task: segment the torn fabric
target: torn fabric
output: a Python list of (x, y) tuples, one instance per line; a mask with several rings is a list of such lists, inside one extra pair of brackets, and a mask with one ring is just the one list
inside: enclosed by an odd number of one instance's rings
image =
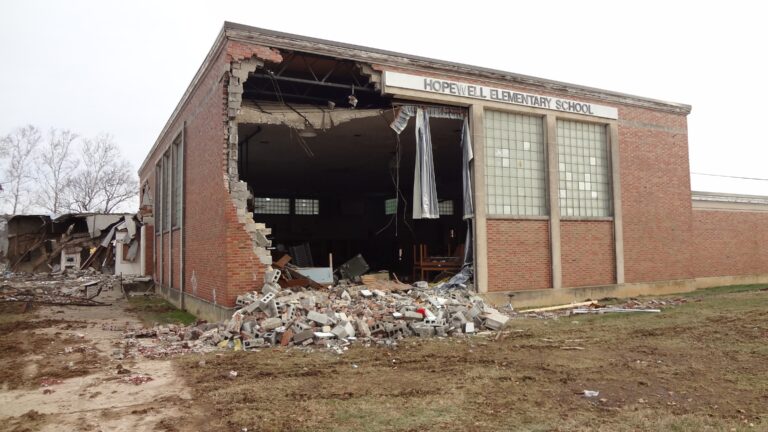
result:
[(473, 153), (471, 140), (471, 136), (468, 119), (465, 116), (462, 129), (462, 140), (461, 144), (462, 148), (462, 175), (463, 197), (463, 215), (464, 219), (469, 219), (474, 217), (474, 211), (472, 185), (471, 170), (471, 162), (473, 159)]
[(413, 219), (435, 219), (439, 218), (438, 204), (435, 179), (433, 155), (431, 137), (429, 125), (429, 114), (421, 108), (417, 108), (416, 113), (416, 138), (415, 161), (413, 200)]
[(455, 107), (448, 107), (432, 106), (418, 107), (414, 105), (403, 105), (397, 109), (395, 117), (390, 126), (396, 133), (400, 134), (407, 126), (409, 119), (416, 115), (417, 109), (421, 109), (427, 113), (430, 118), (442, 118), (462, 120), (467, 118), (466, 109)]

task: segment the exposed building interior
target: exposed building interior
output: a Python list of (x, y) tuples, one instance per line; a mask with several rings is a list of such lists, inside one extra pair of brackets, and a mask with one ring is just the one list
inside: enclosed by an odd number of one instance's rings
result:
[(289, 253), (295, 264), (308, 267), (338, 265), (360, 254), (373, 271), (386, 270), (395, 273), (400, 280), (435, 278), (441, 271), (421, 270), (427, 257), (449, 263), (444, 269), (457, 272), (462, 264), (467, 226), (462, 217), (462, 119), (433, 118), (429, 122), (434, 164), (434, 177), (439, 205), (439, 217), (432, 219), (413, 219), (414, 175), (416, 136), (413, 118), (399, 135), (390, 126), (401, 102), (381, 96), (356, 63), (289, 53), (282, 65), (269, 66), (250, 75), (244, 86), (242, 114), (238, 116), (238, 170), (240, 179), (246, 182), (254, 198), (251, 208), (256, 222), (265, 223), (272, 231), (273, 259)]

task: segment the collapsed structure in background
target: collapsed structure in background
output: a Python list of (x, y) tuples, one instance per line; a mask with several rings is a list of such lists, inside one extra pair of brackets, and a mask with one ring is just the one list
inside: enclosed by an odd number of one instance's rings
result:
[[(231, 318), (239, 295), (259, 289), (265, 274), (279, 264), (292, 279), (280, 281), (282, 286), (356, 279), (344, 276), (345, 267), (382, 271), (396, 283), (438, 279), (457, 272), (483, 296), (503, 304), (514, 291), (516, 305), (549, 304), (596, 298), (693, 290), (698, 287), (768, 280), (766, 250), (753, 241), (730, 245), (732, 237), (756, 232), (746, 227), (768, 221), (763, 204), (712, 209), (692, 204), (688, 163), (687, 119), (691, 106), (506, 72), (227, 23), (140, 168), (141, 214), (151, 233), (146, 240), (146, 267), (163, 295), (179, 306), (210, 321)], [(733, 253), (712, 255), (710, 242), (725, 245)]]
[(84, 270), (90, 268), (106, 273), (138, 275), (144, 274), (142, 240), (142, 224), (134, 214), (68, 214), (52, 218), (44, 215), (8, 215), (0, 217), (0, 262), (4, 263), (7, 271), (36, 273), (41, 272), (56, 272), (64, 270)]

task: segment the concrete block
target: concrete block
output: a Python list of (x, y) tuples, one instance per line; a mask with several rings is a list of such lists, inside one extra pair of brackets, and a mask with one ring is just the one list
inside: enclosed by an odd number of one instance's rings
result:
[(246, 314), (250, 314), (254, 312), (257, 308), (258, 309), (261, 304), (258, 300), (247, 305), (241, 309), (242, 312)]
[(311, 326), (306, 323), (301, 321), (298, 321), (293, 324), (292, 329), (296, 334), (305, 330), (311, 329)]
[(335, 334), (330, 332), (314, 332), (314, 337), (318, 338), (319, 339), (330, 339), (335, 337)]
[(286, 322), (290, 322), (294, 320), (296, 314), (295, 313), (295, 306), (291, 304), (285, 308), (285, 312), (283, 314), (283, 320)]
[(464, 333), (469, 334), (475, 333), (475, 327), (474, 322), (466, 322), (463, 327)]
[(305, 341), (306, 340), (312, 340), (314, 336), (315, 331), (311, 329), (307, 329), (297, 333), (293, 336), (293, 341), (296, 343), (301, 343)]
[(261, 298), (263, 302), (264, 297), (269, 294), (273, 294), (273, 299), (281, 289), (281, 287), (276, 283), (268, 282), (263, 285), (261, 292), (265, 296)]
[(327, 325), (331, 323), (331, 319), (327, 315), (314, 311), (310, 311), (307, 315), (307, 319), (315, 322), (322, 325)]
[(371, 335), (371, 331), (365, 320), (359, 319), (355, 321), (355, 322), (357, 329), (357, 334), (361, 337), (370, 337)]
[(238, 312), (234, 313), (227, 325), (227, 331), (231, 333), (239, 333), (241, 328), (244, 316), (239, 310)]
[(274, 332), (268, 332), (263, 335), (264, 342), (270, 345), (275, 345), (276, 341), (276, 333)]
[(435, 332), (435, 336), (441, 337), (445, 337), (448, 335), (448, 331), (450, 327), (448, 325), (444, 325), (442, 326), (435, 326), (434, 328)]
[(467, 323), (469, 321), (463, 312), (457, 312), (452, 315), (451, 320), (456, 326), (460, 327)]
[(337, 325), (332, 329), (330, 333), (332, 333), (339, 339), (343, 339), (349, 336), (346, 331), (345, 327), (340, 324), (338, 325)]
[(417, 312), (413, 311), (405, 311), (402, 315), (402, 316), (405, 320), (414, 321), (420, 321), (424, 319), (423, 315)]
[(282, 319), (275, 317), (271, 318), (268, 318), (262, 321), (261, 325), (265, 330), (270, 331), (275, 329), (279, 327), (283, 324)]
[(248, 339), (243, 341), (242, 344), (243, 350), (250, 350), (261, 347), (263, 346), (265, 342), (264, 339), (260, 338), (255, 338), (253, 339)]
[(278, 284), (279, 281), (282, 273), (279, 269), (273, 269), (271, 268), (265, 272), (264, 279), (265, 284)]
[(388, 332), (383, 322), (376, 322), (369, 330), (372, 335), (384, 335), (388, 333)]
[(345, 330), (348, 335), (348, 337), (352, 337), (356, 336), (355, 330), (354, 327), (351, 322), (347, 321), (346, 321), (339, 324), (344, 326)]
[(490, 329), (495, 330), (499, 330), (503, 328), (507, 323), (510, 318), (498, 312), (493, 313), (480, 315), (484, 318), (484, 326)]

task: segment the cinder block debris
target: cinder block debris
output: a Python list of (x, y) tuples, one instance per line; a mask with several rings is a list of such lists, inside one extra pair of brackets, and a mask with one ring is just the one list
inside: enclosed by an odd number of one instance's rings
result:
[(224, 349), (249, 351), (276, 346), (309, 350), (320, 348), (342, 353), (350, 343), (373, 343), (389, 346), (397, 345), (400, 339), (411, 337), (429, 338), (477, 334), (481, 330), (502, 330), (510, 320), (506, 308), (503, 312), (488, 305), (467, 289), (431, 287), (425, 282), (409, 286), (398, 282), (398, 290), (385, 289), (389, 280), (363, 277), (362, 281), (372, 280), (375, 284), (368, 286), (342, 279), (336, 286), (293, 289), (282, 288), (278, 283), (281, 279), (280, 271), (269, 268), (265, 275), (264, 284), (259, 290), (239, 295), (237, 301), (238, 309), (227, 322), (185, 327), (162, 326), (143, 331), (134, 329), (124, 334), (133, 340), (144, 335), (173, 345), (178, 352)]

